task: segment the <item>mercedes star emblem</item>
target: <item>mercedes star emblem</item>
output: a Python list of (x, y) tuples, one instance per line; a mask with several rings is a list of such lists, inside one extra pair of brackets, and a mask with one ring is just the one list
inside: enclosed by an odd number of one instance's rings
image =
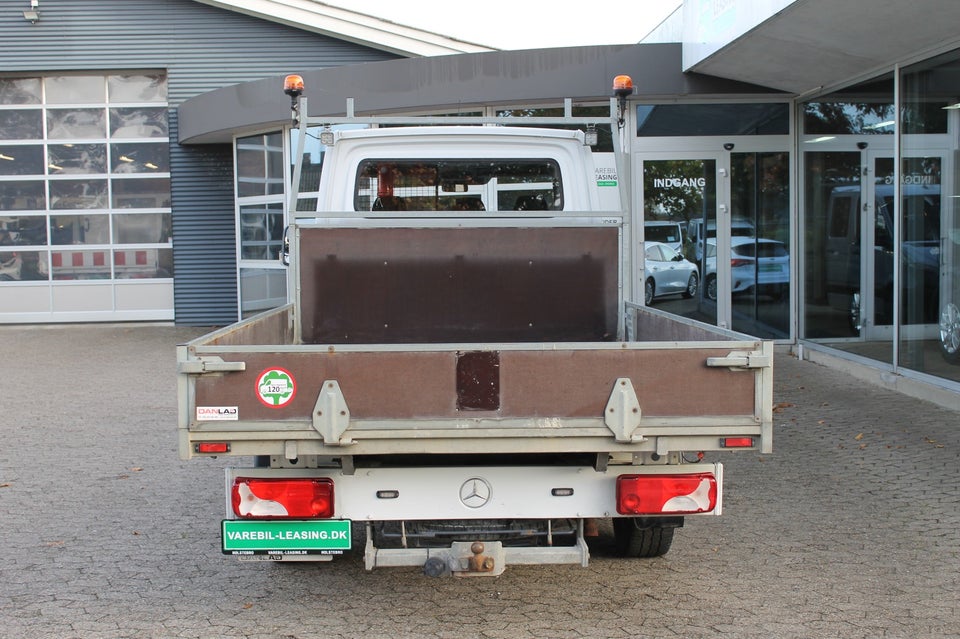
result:
[(467, 479), (460, 487), (460, 498), (462, 503), (469, 508), (480, 508), (489, 502), (492, 492), (490, 484), (485, 480), (478, 477)]

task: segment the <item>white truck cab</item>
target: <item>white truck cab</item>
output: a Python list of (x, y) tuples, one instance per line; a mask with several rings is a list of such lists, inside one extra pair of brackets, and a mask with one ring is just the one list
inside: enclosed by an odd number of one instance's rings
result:
[[(595, 169), (590, 147), (584, 145), (583, 132), (577, 131), (507, 127), (398, 127), (334, 132), (334, 142), (326, 152), (319, 190), (318, 211), (460, 211), (473, 199), (475, 209), (493, 213), (508, 213), (514, 211), (591, 211), (600, 209), (598, 192), (591, 182)], [(341, 188), (346, 184), (356, 185), (353, 189)]]

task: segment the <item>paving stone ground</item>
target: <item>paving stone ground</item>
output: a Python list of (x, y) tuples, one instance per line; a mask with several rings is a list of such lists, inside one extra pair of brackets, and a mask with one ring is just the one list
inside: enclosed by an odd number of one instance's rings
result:
[(953, 411), (865, 384), (830, 369), (778, 353), (775, 376), (775, 453), (724, 454), (726, 489), (723, 517), (689, 518), (664, 559), (628, 561), (616, 558), (602, 539), (593, 545), (590, 566), (511, 567), (497, 579), (429, 579), (413, 568), (365, 572), (359, 552), (323, 565), (243, 564), (218, 553), (224, 460), (177, 460), (174, 346), (203, 332), (197, 329), (150, 326), (86, 326), (0, 327), (4, 372), (0, 386), (0, 638), (392, 638), (708, 638), (960, 638), (960, 409)]

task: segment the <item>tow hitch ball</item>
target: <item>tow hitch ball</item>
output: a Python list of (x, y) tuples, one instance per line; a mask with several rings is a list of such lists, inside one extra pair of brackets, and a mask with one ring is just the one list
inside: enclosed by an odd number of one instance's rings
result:
[(483, 543), (478, 541), (471, 544), (471, 551), (474, 555), (468, 559), (468, 570), (471, 572), (492, 572), (495, 564), (493, 557), (483, 555), (485, 548)]
[[(484, 555), (485, 547), (481, 541), (471, 543), (470, 550), (472, 554), (466, 561), (466, 570), (455, 570), (453, 571), (461, 574), (468, 573), (486, 573), (493, 572), (495, 567), (495, 561), (493, 557)], [(447, 560), (440, 556), (430, 556), (424, 564), (423, 569), (425, 575), (431, 577), (438, 577), (448, 572), (450, 568)]]

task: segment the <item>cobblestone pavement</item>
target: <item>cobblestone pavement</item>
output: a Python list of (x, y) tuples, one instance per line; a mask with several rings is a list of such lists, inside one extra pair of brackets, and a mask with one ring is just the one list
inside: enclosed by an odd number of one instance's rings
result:
[(0, 391), (0, 637), (55, 639), (137, 637), (232, 638), (348, 637), (525, 638), (745, 637), (932, 638), (960, 637), (960, 413), (861, 384), (835, 371), (778, 353), (776, 367), (775, 454), (726, 454), (725, 514), (718, 518), (689, 518), (666, 558), (622, 561), (601, 540), (594, 545), (590, 566), (512, 567), (495, 579), (426, 578), (413, 568), (365, 572), (359, 552), (323, 565), (243, 564), (218, 553), (224, 460), (178, 461), (176, 450), (174, 345), (199, 334), (199, 330), (167, 327), (65, 326), (61, 327), (0, 327), (4, 371)]

